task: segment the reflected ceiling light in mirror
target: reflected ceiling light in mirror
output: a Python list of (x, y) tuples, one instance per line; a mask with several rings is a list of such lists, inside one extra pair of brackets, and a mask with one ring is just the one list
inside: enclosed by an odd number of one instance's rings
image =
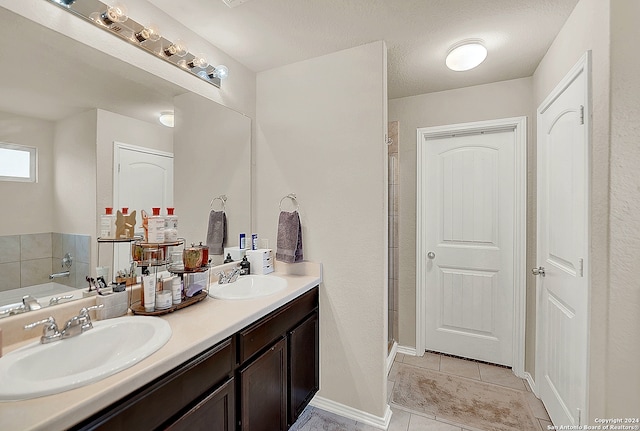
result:
[(486, 58), (488, 53), (486, 48), (483, 44), (481, 40), (466, 40), (458, 43), (450, 49), (445, 62), (448, 68), (454, 71), (465, 71), (470, 70), (480, 65)]
[(174, 127), (175, 120), (175, 116), (173, 111), (164, 111), (166, 112), (162, 112), (159, 116), (159, 122), (163, 125), (167, 127)]
[(221, 80), (223, 80), (227, 78), (229, 73), (228, 68), (224, 65), (219, 65), (213, 68), (215, 69), (210, 73), (209, 72), (208, 77), (211, 79), (218, 78)]
[(135, 40), (142, 43), (148, 40), (154, 42), (160, 40), (161, 36), (157, 26), (153, 24), (149, 24), (148, 26), (144, 27), (139, 31), (134, 34)]

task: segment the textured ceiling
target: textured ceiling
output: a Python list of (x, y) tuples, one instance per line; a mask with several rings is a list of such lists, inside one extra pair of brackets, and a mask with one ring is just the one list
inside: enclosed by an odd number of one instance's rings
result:
[[(386, 41), (388, 49), (388, 89), (389, 99), (505, 80), (531, 76), (578, 0), (251, 0), (230, 9), (220, 0), (148, 0), (153, 4), (172, 16), (255, 72), (262, 71), (379, 40)], [(484, 40), (490, 54), (481, 66), (469, 72), (452, 72), (445, 68), (444, 59), (450, 47), (459, 40), (477, 37)]]

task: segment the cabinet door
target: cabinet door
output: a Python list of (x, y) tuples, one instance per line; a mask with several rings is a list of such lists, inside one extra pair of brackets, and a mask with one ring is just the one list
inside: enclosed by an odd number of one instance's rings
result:
[(235, 381), (231, 377), (226, 383), (210, 394), (192, 408), (172, 424), (167, 427), (166, 430), (177, 431), (209, 430), (214, 431), (234, 431), (235, 427), (235, 410), (234, 389)]
[(288, 415), (289, 425), (292, 425), (319, 389), (319, 334), (318, 313), (316, 312), (288, 333), (289, 376), (288, 383), (289, 404)]
[(287, 431), (286, 402), (286, 340), (282, 338), (254, 361), (240, 371), (240, 384), (241, 392), (240, 401), (241, 431)]

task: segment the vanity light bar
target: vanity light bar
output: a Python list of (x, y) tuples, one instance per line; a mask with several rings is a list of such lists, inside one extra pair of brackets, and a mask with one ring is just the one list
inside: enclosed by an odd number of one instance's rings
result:
[(224, 66), (210, 66), (201, 55), (195, 55), (189, 52), (187, 46), (179, 39), (173, 42), (161, 36), (156, 27), (152, 25), (144, 26), (126, 15), (126, 8), (116, 5), (110, 6), (98, 0), (45, 0), (62, 8), (86, 21), (90, 22), (129, 43), (145, 51), (218, 88), (221, 88), (221, 80), (227, 76), (229, 70)]

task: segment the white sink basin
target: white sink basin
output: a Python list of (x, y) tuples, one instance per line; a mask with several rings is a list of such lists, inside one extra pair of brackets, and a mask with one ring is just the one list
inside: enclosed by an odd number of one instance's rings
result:
[[(93, 328), (75, 337), (44, 344), (36, 342), (9, 353), (0, 359), (0, 401), (24, 400), (62, 392), (98, 381), (134, 365), (159, 349), (168, 341), (172, 333), (169, 324), (160, 318), (145, 316), (126, 316), (118, 318), (93, 322)], [(61, 327), (64, 322), (58, 322)]]
[(236, 300), (241, 299), (249, 299), (267, 296), (282, 290), (286, 288), (287, 284), (286, 280), (280, 277), (271, 275), (248, 275), (244, 276), (240, 276), (237, 281), (227, 284), (217, 284), (209, 286), (209, 295), (218, 299)]

